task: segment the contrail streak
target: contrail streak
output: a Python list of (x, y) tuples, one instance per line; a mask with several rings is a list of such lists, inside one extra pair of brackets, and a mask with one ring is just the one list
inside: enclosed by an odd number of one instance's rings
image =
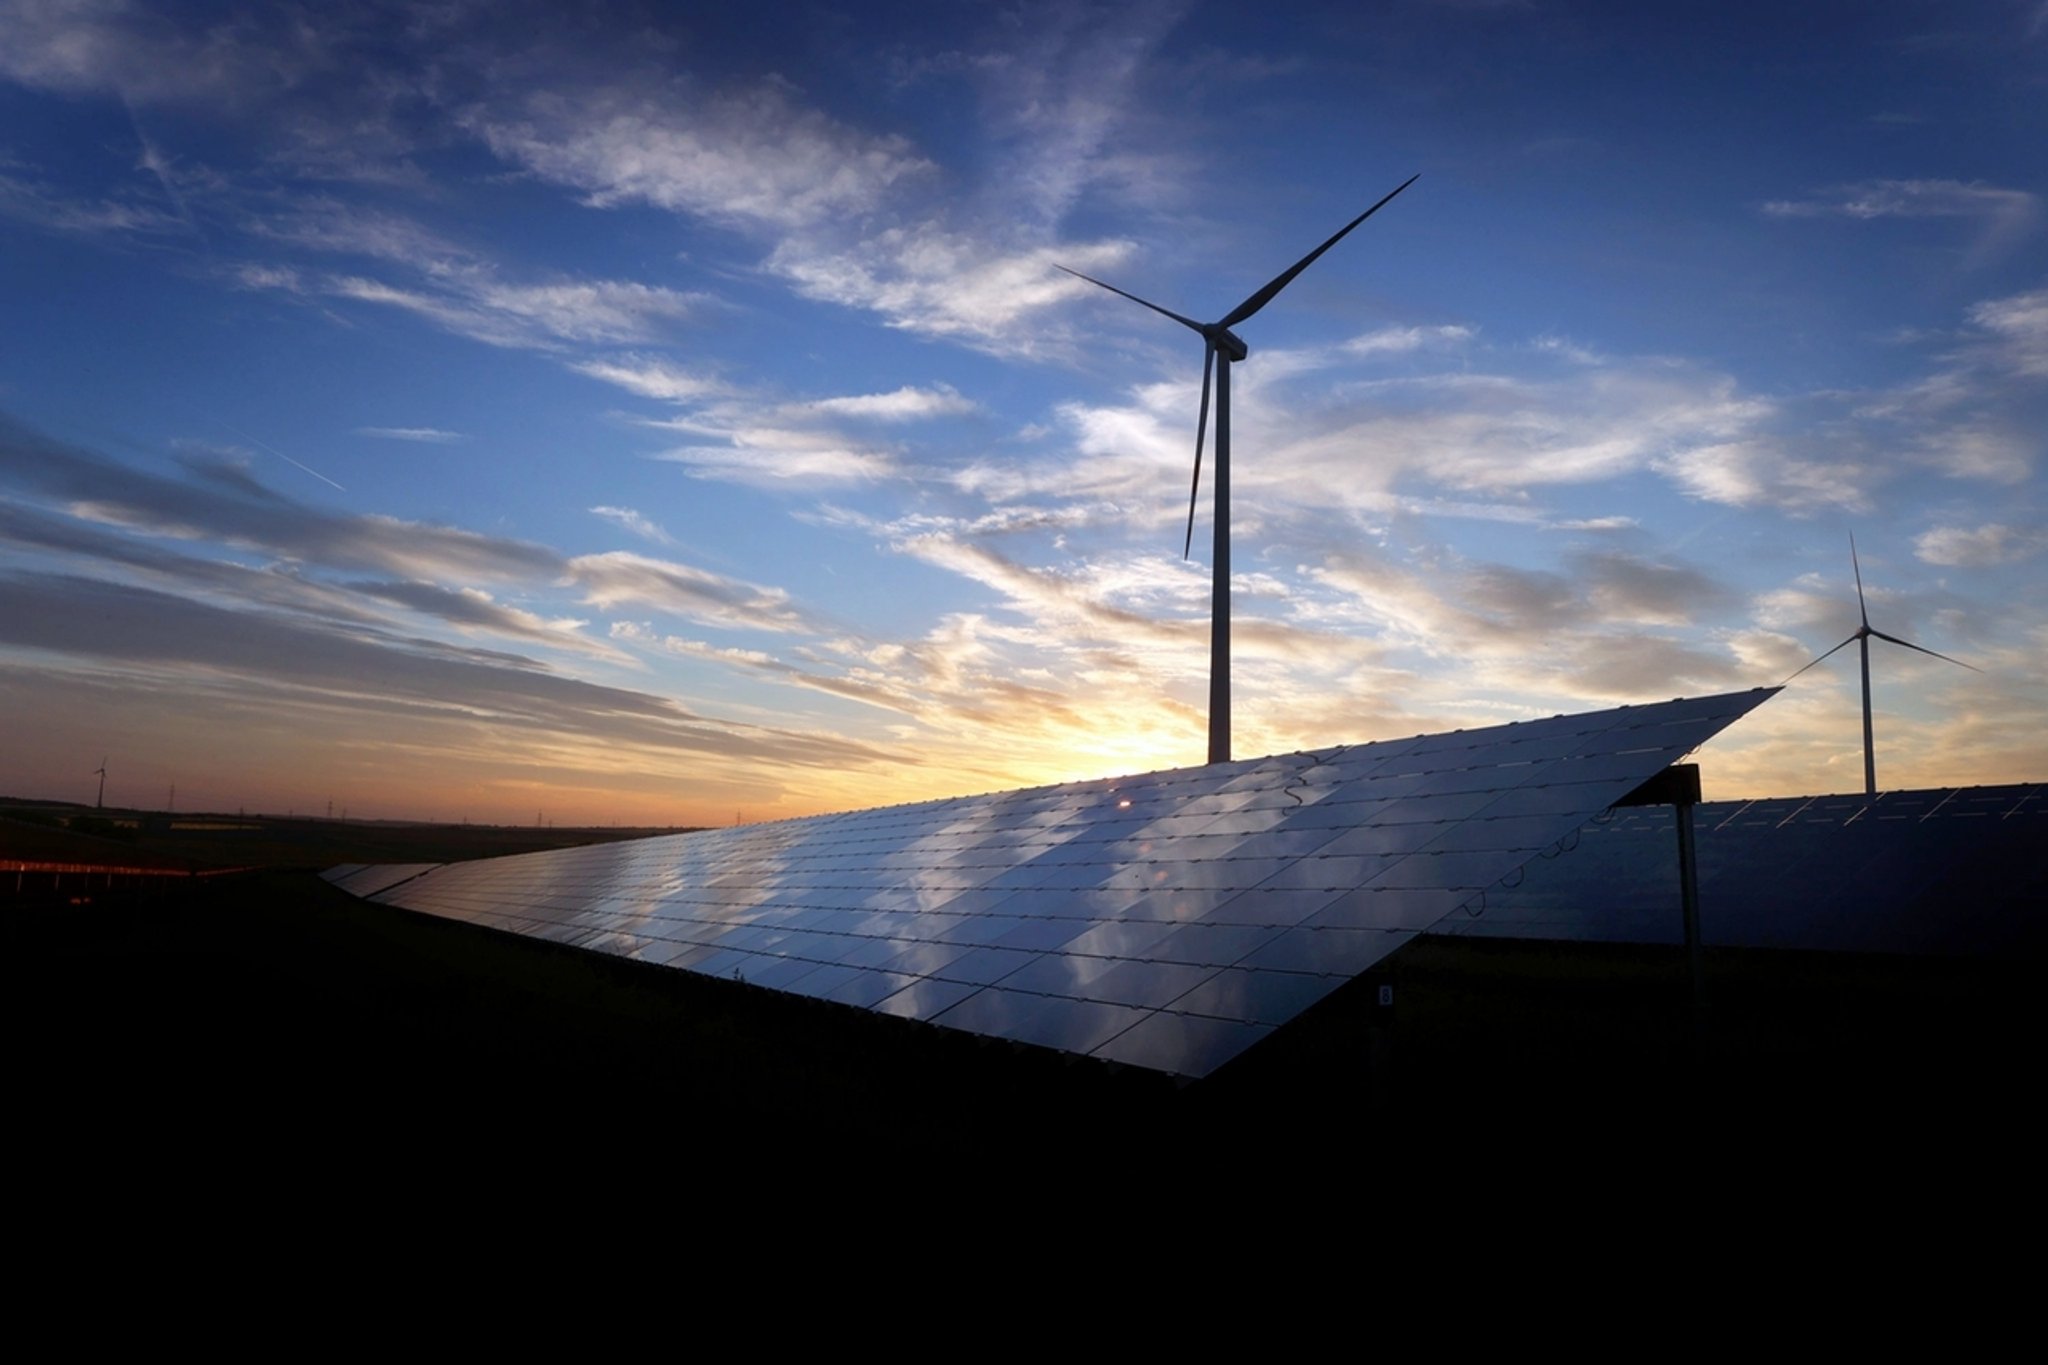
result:
[(240, 432), (222, 420), (219, 424), (264, 451), (290, 464), (340, 491), (347, 491), (343, 485), (292, 457), (245, 433)]
[(343, 485), (307, 465), (243, 431), (217, 416), (210, 416), (193, 407), (195, 413), (261, 450), (285, 462), (340, 491), (348, 491)]

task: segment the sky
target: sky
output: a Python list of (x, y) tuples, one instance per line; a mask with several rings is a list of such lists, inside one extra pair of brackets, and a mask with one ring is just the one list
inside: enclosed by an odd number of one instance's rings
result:
[[(2048, 216), (2048, 5), (2038, 0), (1641, 4), (1463, 0), (1249, 6), (1217, 3), (277, 4), (0, 0), (0, 792), (91, 801), (104, 757), (108, 803), (470, 821), (718, 825), (1200, 763), (1206, 751), (1210, 485), (1183, 559), (1203, 346), (1193, 333), (1054, 269), (1066, 265), (1198, 319), (1218, 317), (1411, 174), (1421, 178), (1238, 329), (1251, 353), (1233, 372), (1234, 754), (1245, 757), (1779, 683), (1858, 626), (1853, 534), (1872, 625), (1982, 671), (1872, 641), (1879, 784), (1887, 789), (2048, 778)], [(1859, 674), (1846, 648), (1700, 752), (1709, 799), (1861, 790)]]

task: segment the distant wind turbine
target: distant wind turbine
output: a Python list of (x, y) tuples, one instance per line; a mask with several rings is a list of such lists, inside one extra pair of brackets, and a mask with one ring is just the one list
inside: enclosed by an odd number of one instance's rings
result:
[(1411, 177), (1216, 322), (1203, 324), (1061, 265), (1063, 271), (1174, 320), (1200, 334), (1205, 342), (1204, 370), (1184, 557), (1190, 554), (1204, 438), (1207, 429), (1212, 366), (1216, 393), (1215, 502), (1208, 762), (1217, 763), (1230, 761), (1229, 622), (1229, 470), (1230, 436), (1229, 378), (1231, 364), (1248, 358), (1248, 346), (1229, 329), (1253, 317), (1320, 256), (1420, 177)]
[(96, 800), (96, 809), (103, 809), (104, 788), (106, 773), (106, 758), (104, 757), (99, 768), (95, 770), (99, 778), (98, 793)]
[(1873, 637), (1982, 673), (1981, 669), (1924, 647), (1874, 629), (1869, 623), (1854, 540), (1851, 533), (1852, 565), (1855, 575), (1861, 624), (1849, 637), (1808, 663), (1786, 680), (1790, 681), (1851, 643), (1860, 644), (1864, 762), (1867, 796), (1874, 796), (1876, 792), (1871, 692), (1869, 639)]

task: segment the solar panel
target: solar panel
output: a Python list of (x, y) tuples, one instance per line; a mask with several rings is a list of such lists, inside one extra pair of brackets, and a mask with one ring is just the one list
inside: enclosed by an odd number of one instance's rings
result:
[(623, 957), (1192, 1078), (1206, 1075), (1395, 950), (1771, 695), (1762, 690), (1162, 772), (453, 864), (372, 886), (374, 868), (336, 869), (337, 883), (383, 903)]
[[(2048, 865), (2039, 854), (2048, 844), (2048, 789), (2037, 784), (1698, 804), (1694, 809), (1702, 942), (1718, 946), (1869, 952), (2039, 956), (2048, 950)], [(1672, 810), (1652, 807), (1616, 811), (1585, 826), (1552, 856), (1530, 860), (1521, 873), (1431, 930), (1446, 935), (1654, 944), (1682, 942)]]
[(442, 865), (437, 863), (414, 863), (410, 864), (381, 864), (377, 865), (347, 864), (328, 869), (322, 876), (338, 887), (360, 897), (368, 897), (406, 880), (432, 870)]

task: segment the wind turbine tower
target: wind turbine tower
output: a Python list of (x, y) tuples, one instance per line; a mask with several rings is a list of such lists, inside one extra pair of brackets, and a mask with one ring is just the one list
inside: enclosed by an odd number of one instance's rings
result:
[(1201, 323), (1110, 285), (1062, 266), (1067, 273), (1165, 316), (1200, 334), (1206, 343), (1187, 536), (1183, 556), (1190, 555), (1204, 436), (1207, 430), (1212, 367), (1214, 372), (1216, 401), (1215, 492), (1208, 762), (1221, 763), (1230, 759), (1229, 609), (1230, 595), (1229, 497), (1230, 418), (1230, 366), (1247, 358), (1248, 346), (1231, 329), (1254, 316), (1321, 255), (1420, 177), (1414, 175), (1214, 323)]
[(1916, 644), (1874, 629), (1869, 623), (1858, 558), (1852, 533), (1851, 537), (1852, 563), (1857, 589), (1860, 625), (1851, 635), (1801, 668), (1785, 681), (1790, 681), (1854, 641), (1860, 647), (1864, 767), (1867, 796), (1876, 796), (1869, 640), (1874, 637), (1979, 672), (1976, 667)]
[(104, 795), (104, 788), (106, 773), (106, 758), (103, 757), (102, 763), (96, 771), (99, 779), (95, 810), (103, 809)]

